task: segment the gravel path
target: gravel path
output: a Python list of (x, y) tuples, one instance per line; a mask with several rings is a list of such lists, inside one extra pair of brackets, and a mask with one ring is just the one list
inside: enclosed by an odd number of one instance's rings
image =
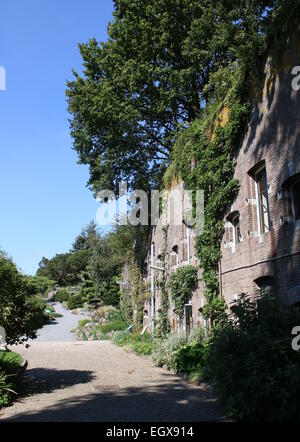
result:
[(62, 314), (64, 316), (61, 318), (56, 318), (55, 321), (51, 321), (38, 331), (37, 338), (32, 341), (43, 342), (56, 342), (58, 341), (65, 342), (74, 341), (74, 334), (70, 331), (77, 326), (79, 320), (83, 318), (83, 315), (77, 315), (73, 314), (70, 310), (66, 309), (59, 303), (55, 303), (54, 306), (56, 313)]
[(222, 413), (216, 404), (215, 400), (206, 388), (193, 386), (181, 378), (163, 369), (154, 367), (150, 358), (142, 358), (115, 346), (108, 341), (76, 342), (40, 342), (34, 341), (29, 349), (17, 349), (29, 363), (24, 376), (24, 385), (26, 389), (13, 406), (1, 410), (0, 421), (109, 421), (118, 422), (159, 421), (217, 421), (224, 420)]

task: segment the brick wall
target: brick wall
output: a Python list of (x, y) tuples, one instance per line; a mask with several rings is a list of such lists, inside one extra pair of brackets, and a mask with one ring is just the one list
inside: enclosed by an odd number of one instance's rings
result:
[[(300, 300), (300, 226), (299, 221), (294, 221), (289, 186), (300, 175), (300, 127), (299, 123), (300, 109), (300, 92), (294, 91), (291, 86), (292, 78), (291, 72), (293, 66), (300, 65), (299, 51), (287, 50), (280, 61), (276, 62), (269, 58), (265, 71), (265, 84), (260, 98), (253, 108), (251, 122), (237, 158), (235, 177), (240, 181), (240, 190), (237, 198), (227, 214), (230, 220), (230, 212), (239, 212), (242, 241), (236, 245), (229, 244), (225, 235), (222, 247), (222, 292), (228, 304), (234, 299), (235, 295), (243, 292), (253, 295), (268, 276), (279, 296), (288, 302)], [(261, 167), (264, 163), (267, 175), (271, 230), (261, 235), (259, 228), (259, 222), (255, 176), (255, 168)], [(228, 217), (223, 221), (228, 225)]]

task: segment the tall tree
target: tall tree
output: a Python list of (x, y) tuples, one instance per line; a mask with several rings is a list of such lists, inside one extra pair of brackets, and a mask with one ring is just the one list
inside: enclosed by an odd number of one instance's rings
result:
[(71, 132), (80, 162), (90, 166), (90, 185), (95, 191), (106, 188), (118, 192), (118, 182), (125, 179), (133, 186), (147, 190), (157, 184), (170, 160), (170, 154), (177, 130), (189, 124), (205, 107), (211, 74), (237, 58), (239, 52), (250, 55), (249, 48), (254, 44), (262, 44), (262, 24), (268, 14), (267, 6), (272, 6), (275, 1), (242, 0), (238, 1), (201, 0), (116, 0), (114, 11), (114, 19), (108, 28), (108, 39), (106, 43), (99, 43), (94, 39), (80, 46), (84, 69), (83, 77), (74, 72), (74, 80), (67, 83), (67, 92), (69, 111), (72, 115)]

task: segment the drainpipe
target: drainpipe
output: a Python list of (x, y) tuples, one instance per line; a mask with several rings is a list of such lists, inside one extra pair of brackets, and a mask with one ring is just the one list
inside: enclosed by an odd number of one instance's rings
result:
[(190, 263), (190, 230), (188, 226), (187, 228), (187, 253), (188, 263)]
[(152, 241), (151, 246), (151, 265), (150, 269), (151, 273), (151, 329), (152, 335), (154, 332), (154, 319), (155, 313), (154, 309), (155, 295), (154, 275), (154, 244)]
[(222, 287), (222, 272), (221, 261), (219, 261), (219, 288), (220, 296), (221, 300), (223, 298)]

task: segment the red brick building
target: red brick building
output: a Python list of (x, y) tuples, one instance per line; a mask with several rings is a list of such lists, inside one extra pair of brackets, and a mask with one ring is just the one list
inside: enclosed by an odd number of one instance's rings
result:
[[(225, 233), (222, 243), (222, 258), (220, 264), (220, 294), (225, 300), (228, 306), (244, 292), (252, 296), (260, 289), (272, 288), (285, 302), (291, 305), (300, 303), (300, 118), (300, 91), (295, 80), (294, 67), (300, 65), (300, 51), (294, 43), (293, 49), (287, 50), (279, 61), (270, 56), (265, 67), (265, 81), (253, 107), (250, 121), (236, 161), (235, 177), (240, 183), (239, 193), (224, 219)], [(161, 302), (160, 290), (155, 282), (162, 277), (162, 257), (164, 256), (166, 279), (179, 266), (189, 264), (200, 266), (195, 249), (195, 233), (184, 224), (180, 226), (170, 225), (166, 232), (161, 221), (153, 229), (151, 241), (152, 245), (145, 261), (146, 278), (151, 286), (151, 272), (154, 280), (154, 316), (157, 317)], [(174, 331), (180, 326), (187, 330), (204, 322), (201, 311), (205, 301), (204, 291), (205, 287), (198, 269), (198, 286), (192, 294), (189, 302), (185, 307), (184, 321), (180, 325), (170, 302), (169, 319)], [(151, 328), (151, 302), (146, 302), (144, 313), (144, 324)]]
[(237, 298), (242, 292), (252, 295), (260, 288), (271, 287), (286, 303), (293, 304), (300, 302), (300, 123), (300, 91), (292, 87), (294, 66), (300, 65), (300, 51), (287, 50), (278, 63), (270, 57), (265, 68), (265, 82), (262, 94), (257, 103), (253, 108), (251, 121), (237, 159), (235, 177), (240, 181), (240, 190), (236, 200), (225, 218), (225, 237), (222, 245), (221, 278), (221, 292), (228, 304)]

